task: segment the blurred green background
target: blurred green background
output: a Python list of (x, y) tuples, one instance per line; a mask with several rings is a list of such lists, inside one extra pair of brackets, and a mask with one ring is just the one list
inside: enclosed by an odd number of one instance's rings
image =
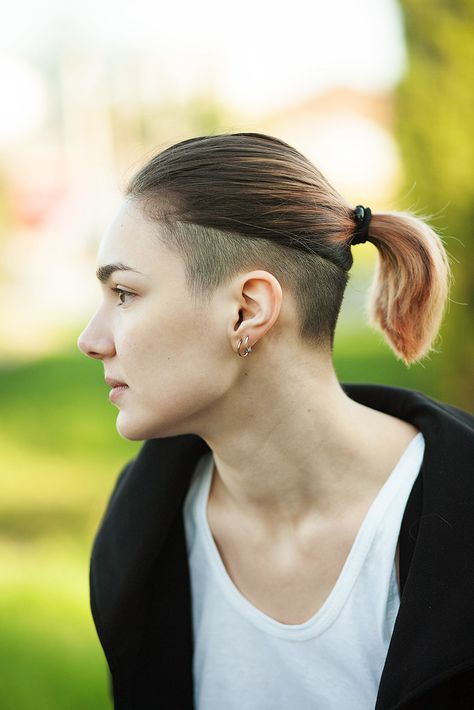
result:
[[(88, 589), (89, 554), (93, 538), (118, 471), (137, 451), (141, 443), (122, 440), (115, 430), (116, 408), (109, 403), (101, 363), (88, 360), (76, 350), (76, 339), (85, 323), (76, 318), (76, 325), (62, 328), (60, 342), (39, 355), (5, 354), (0, 365), (0, 449), (2, 465), (0, 507), (1, 588), (0, 603), (0, 705), (3, 710), (105, 710), (110, 707), (105, 660), (90, 615)], [(375, 382), (413, 388), (472, 411), (472, 364), (474, 351), (472, 329), (473, 272), (472, 267), (473, 179), (473, 81), (473, 2), (435, 2), (428, 5), (405, 1), (401, 3), (408, 55), (407, 69), (393, 92), (395, 111), (393, 130), (403, 160), (403, 175), (392, 200), (400, 208), (417, 207), (433, 215), (433, 225), (446, 236), (455, 278), (449, 310), (440, 333), (439, 352), (408, 369), (397, 360), (381, 336), (367, 328), (362, 315), (366, 291), (373, 273), (375, 253), (370, 245), (355, 254), (355, 263), (336, 335), (334, 361), (341, 382)], [(138, 156), (138, 147), (169, 140), (170, 124), (179, 138), (229, 129), (229, 111), (210, 95), (183, 103), (139, 112), (133, 117), (114, 108), (129, 154)], [(0, 204), (4, 222), (3, 236), (14, 223), (5, 188)], [(242, 125), (234, 118), (233, 130), (252, 130), (251, 125)], [(255, 130), (272, 131), (263, 121)]]

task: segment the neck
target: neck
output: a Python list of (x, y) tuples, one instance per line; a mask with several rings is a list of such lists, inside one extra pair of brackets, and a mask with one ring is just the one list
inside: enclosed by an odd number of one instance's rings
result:
[(301, 525), (310, 516), (332, 516), (367, 498), (380, 488), (417, 430), (407, 423), (356, 402), (347, 396), (334, 375), (329, 377), (327, 371), (321, 379), (306, 377), (288, 376), (283, 385), (281, 379), (272, 386), (266, 381), (263, 388), (265, 392), (243, 391), (230, 421), (222, 416), (212, 429), (212, 436), (203, 436), (212, 450), (215, 464), (210, 499), (239, 516), (252, 519), (269, 531)]

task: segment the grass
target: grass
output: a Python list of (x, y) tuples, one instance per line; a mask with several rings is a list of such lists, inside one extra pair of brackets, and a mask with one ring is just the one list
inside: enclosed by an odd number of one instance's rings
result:
[(0, 599), (0, 654), (2, 670), (0, 677), (0, 694), (2, 710), (17, 710), (31, 708), (38, 710), (103, 710), (113, 707), (108, 692), (105, 662), (92, 625), (87, 604), (87, 550), (68, 547), (58, 539), (55, 545), (51, 539), (48, 544), (2, 543), (0, 550), (3, 568), (1, 579), (2, 593)]
[(134, 455), (140, 443), (124, 441), (117, 433), (115, 427), (116, 410), (108, 402), (102, 369), (73, 354), (63, 352), (30, 364), (11, 364), (0, 369), (0, 453), (2, 460), (0, 511), (0, 552), (2, 563), (0, 570), (0, 693), (2, 710), (110, 710), (112, 705), (109, 693), (106, 662), (95, 631), (89, 607), (88, 579), (90, 546), (111, 488), (123, 463)]

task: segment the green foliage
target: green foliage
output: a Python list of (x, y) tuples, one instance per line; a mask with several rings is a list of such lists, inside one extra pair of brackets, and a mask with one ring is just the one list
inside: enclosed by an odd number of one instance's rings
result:
[(1, 706), (3, 710), (66, 710), (107, 710), (112, 707), (108, 693), (105, 661), (91, 622), (87, 606), (84, 601), (87, 597), (87, 581), (85, 555), (62, 541), (60, 547), (39, 545), (26, 546), (10, 543), (0, 545), (2, 561), (0, 608), (0, 657), (1, 661), (0, 688)]
[(2, 435), (8, 438), (22, 438), (22, 446), (33, 447), (38, 450), (49, 451), (53, 448), (57, 455), (64, 454), (89, 461), (93, 459), (108, 459), (113, 451), (113, 457), (117, 461), (136, 449), (136, 445), (119, 437), (115, 429), (116, 410), (108, 401), (109, 388), (104, 381), (104, 369), (101, 362), (93, 363), (78, 352), (66, 352), (51, 355), (43, 359), (22, 365), (15, 364), (5, 365), (0, 370), (2, 393), (0, 400), (0, 417), (2, 421)]
[(85, 710), (107, 710), (111, 707), (107, 682), (107, 667), (89, 611), (88, 582), (89, 555), (93, 538), (112, 486), (123, 463), (134, 456), (141, 443), (122, 440), (115, 428), (116, 410), (108, 400), (102, 364), (89, 362), (80, 354), (62, 353), (28, 364), (11, 364), (0, 369), (0, 454), (2, 462), (0, 509), (0, 581), (2, 592), (0, 599), (0, 705), (6, 710)]
[(474, 41), (474, 3), (470, 0), (437, 0), (428, 4), (410, 0), (400, 0), (404, 15), (408, 57), (408, 71), (396, 92), (396, 131), (405, 164), (405, 178), (400, 197), (403, 208), (411, 208), (432, 215), (431, 224), (442, 237), (451, 260), (454, 278), (451, 300), (441, 332), (445, 356), (436, 362), (442, 397), (452, 396), (467, 409), (472, 407), (473, 395), (472, 363), (474, 359), (474, 331), (472, 327), (474, 296), (474, 273), (472, 269), (474, 250), (472, 227), (474, 220), (474, 105)]

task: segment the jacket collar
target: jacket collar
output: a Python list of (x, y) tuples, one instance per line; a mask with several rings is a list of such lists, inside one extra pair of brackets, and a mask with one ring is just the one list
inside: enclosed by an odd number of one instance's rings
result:
[(472, 502), (474, 498), (474, 479), (472, 465), (474, 458), (474, 417), (456, 407), (436, 401), (420, 393), (399, 388), (370, 385), (356, 386), (351, 385), (347, 393), (356, 400), (361, 393), (364, 404), (411, 422), (421, 430), (425, 439), (425, 451), (419, 479), (407, 502), (400, 538), (406, 554), (409, 542), (410, 559), (404, 559), (405, 576), (400, 605), (383, 671), (375, 710), (397, 708), (460, 670), (474, 665), (474, 641), (467, 629), (474, 628), (474, 579), (472, 564), (474, 557), (474, 523), (472, 515)]
[[(474, 641), (466, 629), (474, 629), (474, 605), (466, 602), (474, 598), (474, 578), (472, 567), (474, 556), (474, 525), (472, 514), (474, 495), (474, 478), (472, 474), (474, 417), (455, 407), (437, 401), (419, 392), (393, 386), (340, 383), (344, 390), (355, 401), (410, 422), (423, 432), (425, 440), (425, 451), (421, 472), (408, 500), (400, 535), (402, 578), (401, 601), (381, 679), (375, 710), (395, 709), (460, 666), (474, 663)], [(133, 658), (146, 627), (145, 600), (147, 586), (155, 571), (168, 534), (179, 513), (198, 459), (210, 449), (205, 441), (195, 434), (145, 441), (136, 458), (123, 469), (110, 498), (93, 544), (91, 563), (91, 602), (94, 620), (112, 672)], [(184, 541), (180, 549), (183, 565), (188, 565)]]

